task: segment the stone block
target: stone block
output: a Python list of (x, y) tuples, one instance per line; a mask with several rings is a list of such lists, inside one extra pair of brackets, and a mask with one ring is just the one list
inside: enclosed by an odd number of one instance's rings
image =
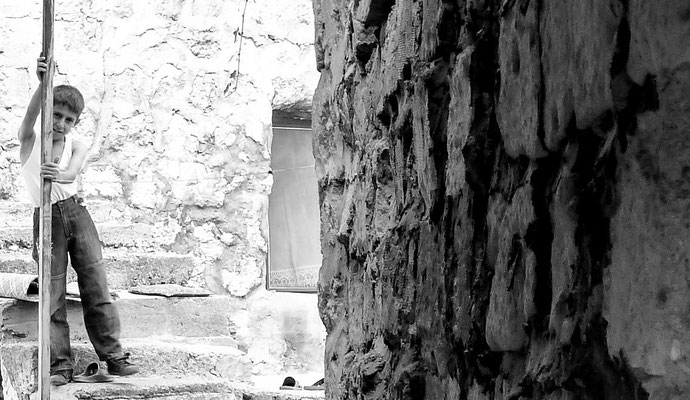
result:
[(666, 82), (660, 85), (659, 100), (663, 107), (656, 112), (650, 112), (639, 115), (637, 136), (630, 138), (628, 151), (620, 158), (620, 205), (617, 213), (611, 220), (611, 264), (604, 272), (604, 299), (603, 316), (608, 321), (607, 342), (611, 354), (624, 354), (628, 363), (652, 399), (674, 399), (687, 398), (690, 391), (690, 278), (690, 182), (688, 175), (690, 168), (690, 137), (687, 133), (690, 128), (690, 104), (687, 99), (690, 79), (690, 67), (686, 66), (671, 72), (665, 78)]
[[(144, 341), (122, 340), (123, 350), (131, 353), (130, 360), (141, 369), (136, 378), (165, 378), (169, 380), (193, 377), (210, 380), (219, 378), (229, 381), (248, 382), (251, 376), (252, 364), (248, 357), (236, 348), (221, 346), (212, 346), (201, 344), (148, 339)], [(33, 393), (37, 388), (37, 347), (35, 342), (5, 344), (0, 351), (0, 360), (2, 367), (4, 390), (8, 397), (23, 399), (23, 395)], [(75, 361), (74, 374), (82, 373), (88, 364), (98, 360), (90, 344), (72, 342), (72, 349)], [(102, 362), (102, 367), (106, 368)]]
[(462, 151), (466, 145), (472, 123), (472, 91), (468, 81), (471, 67), (471, 60), (474, 49), (470, 46), (458, 55), (456, 65), (451, 75), (450, 90), (450, 99), (447, 129), (447, 147), (448, 157), (445, 177), (446, 195), (451, 196), (459, 196), (466, 185), (466, 166)]
[[(174, 335), (184, 337), (232, 337), (238, 328), (233, 318), (239, 318), (236, 301), (230, 297), (222, 296), (175, 298), (168, 298), (156, 296), (137, 296), (122, 292), (122, 297), (114, 302), (119, 312), (122, 325), (121, 338), (139, 338), (166, 335)], [(16, 300), (2, 299), (0, 303), (3, 324), (2, 331), (4, 338), (14, 340), (35, 340), (37, 336), (37, 303)], [(88, 339), (84, 325), (81, 304), (76, 301), (68, 301), (68, 320), (71, 338), (76, 341)]]
[(564, 318), (568, 314), (564, 304), (571, 293), (574, 280), (573, 266), (578, 264), (578, 260), (580, 256), (578, 245), (576, 241), (576, 235), (578, 227), (578, 218), (575, 211), (579, 200), (574, 192), (580, 183), (580, 177), (573, 173), (568, 172), (569, 168), (565, 166), (561, 170), (552, 205), (553, 236), (551, 260), (551, 277), (552, 295), (549, 328), (552, 332), (559, 332)]
[(0, 213), (3, 217), (2, 221), (0, 221), (0, 229), (8, 227), (14, 227), (20, 225), (30, 224), (32, 220), (34, 209), (30, 204), (22, 202), (2, 201), (0, 204)]
[(56, 400), (72, 400), (76, 398), (87, 400), (143, 399), (162, 400), (242, 400), (246, 399), (259, 400), (317, 400), (324, 399), (324, 391), (309, 391), (299, 390), (291, 391), (269, 390), (258, 388), (253, 386), (220, 379), (201, 379), (194, 376), (182, 379), (154, 378), (120, 378), (117, 382), (101, 384), (75, 384), (54, 388), (51, 393), (51, 399)]
[(630, 24), (631, 37), (630, 46), (630, 57), (627, 64), (627, 70), (631, 77), (637, 84), (642, 85), (647, 74), (661, 75), (668, 71), (672, 71), (684, 64), (690, 63), (690, 50), (684, 41), (688, 34), (687, 19), (687, 3), (681, 1), (667, 0), (657, 3), (649, 3), (643, 0), (634, 0), (630, 2), (628, 16)]
[[(154, 253), (141, 253), (105, 248), (103, 254), (103, 261), (107, 270), (109, 288), (113, 290), (126, 289), (141, 285), (168, 284), (186, 285), (195, 275), (196, 264), (194, 255), (158, 252)], [(14, 273), (37, 274), (37, 266), (31, 257), (31, 249), (24, 249), (15, 251), (0, 253), (0, 273)], [(67, 268), (67, 282), (76, 282), (77, 278), (73, 268)]]
[(72, 400), (76, 398), (87, 400), (146, 399), (159, 400), (243, 400), (243, 391), (235, 388), (227, 380), (192, 377), (181, 379), (159, 378), (147, 378), (128, 377), (118, 378), (115, 382), (109, 383), (86, 384), (80, 383), (51, 388), (51, 400)]
[[(137, 253), (113, 251), (105, 251), (104, 260), (108, 273), (109, 286), (112, 290), (119, 289), (127, 289), (139, 285), (172, 284), (186, 285), (194, 277), (196, 264), (194, 255), (189, 254), (161, 253)], [(70, 269), (69, 279), (76, 280), (76, 274)]]
[(540, 48), (540, 55), (544, 101), (542, 113), (542, 123), (544, 127), (544, 142), (548, 150), (555, 151), (560, 150), (569, 125), (573, 120), (581, 130), (595, 125), (604, 113), (612, 107), (610, 62), (616, 50), (616, 33), (623, 13), (620, 7), (612, 6), (605, 2), (560, 4), (546, 2), (540, 11), (538, 39)]
[[(99, 224), (97, 227), (102, 245), (106, 247), (136, 249), (153, 249), (172, 244), (177, 233), (162, 228), (147, 224), (139, 223), (133, 224)], [(13, 245), (23, 248), (31, 248), (33, 237), (31, 223), (30, 219), (26, 225), (21, 225), (13, 227), (8, 227), (0, 230), (0, 248), (7, 248)]]
[[(199, 341), (174, 338), (159, 337), (142, 339), (122, 339), (123, 351), (131, 354), (130, 360), (140, 368), (139, 376), (146, 377), (151, 376), (173, 378), (183, 378), (187, 376), (194, 376), (208, 378), (220, 378), (237, 381), (249, 381), (252, 371), (252, 361), (240, 350), (235, 347), (219, 345), (210, 345)], [(98, 360), (91, 343), (78, 343), (72, 342), (72, 349), (75, 360), (75, 371), (83, 371), (88, 364)]]
[(516, 192), (510, 204), (506, 204), (501, 196), (494, 196), (490, 202), (487, 223), (489, 231), (489, 246), (487, 250), (487, 257), (494, 266), (494, 274), (491, 289), (486, 325), (487, 344), (494, 351), (519, 351), (528, 342), (524, 324), (528, 321), (534, 300), (534, 281), (531, 277), (535, 275), (536, 261), (534, 253), (527, 246), (524, 239), (529, 226), (535, 218), (531, 201), (531, 187), (524, 186)]
[(37, 376), (38, 368), (38, 350), (35, 345), (28, 347), (22, 344), (8, 344), (3, 342), (0, 348), (0, 371), (2, 378), (3, 400), (24, 399), (30, 394), (38, 390)]
[(140, 223), (135, 223), (128, 225), (106, 225), (102, 224), (97, 227), (99, 232), (100, 239), (104, 246), (119, 248), (158, 248), (163, 245), (169, 245), (173, 243), (177, 232), (169, 232), (164, 229), (148, 224)]
[(33, 238), (32, 230), (31, 226), (22, 226), (17, 226), (0, 229), (0, 249), (18, 249), (20, 248), (31, 249)]
[[(124, 350), (132, 352), (131, 360), (140, 367), (140, 373), (132, 377), (116, 377), (112, 383), (89, 384), (70, 384), (60, 387), (51, 387), (51, 400), (82, 399), (112, 399), (137, 398), (175, 400), (253, 399), (258, 400), (303, 400), (324, 399), (324, 392), (303, 391), (285, 392), (257, 387), (250, 384), (251, 362), (239, 350), (220, 346), (210, 346), (191, 343), (177, 343), (160, 340), (123, 341)], [(0, 351), (0, 363), (2, 367), (4, 400), (37, 400), (37, 346), (33, 343), (3, 345)], [(73, 343), (73, 350), (75, 354), (75, 373), (81, 373), (87, 364), (94, 361), (96, 357), (89, 345)]]
[(356, 12), (356, 20), (367, 26), (376, 25), (380, 25), (388, 16), (395, 1), (387, 0), (364, 0), (360, 2)]
[(539, 95), (541, 87), (541, 67), (537, 7), (537, 2), (530, 2), (524, 14), (520, 13), (515, 6), (501, 22), (499, 39), (500, 89), (496, 114), (507, 153), (514, 158), (525, 154), (533, 160), (546, 154), (540, 142), (537, 134), (539, 123)]

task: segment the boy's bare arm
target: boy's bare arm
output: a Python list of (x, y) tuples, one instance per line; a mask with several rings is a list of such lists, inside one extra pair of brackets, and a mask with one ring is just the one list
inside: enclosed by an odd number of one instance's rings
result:
[(73, 151), (71, 156), (70, 161), (66, 169), (61, 172), (57, 182), (62, 183), (70, 183), (74, 181), (82, 170), (82, 166), (84, 162), (88, 149), (88, 147), (82, 142), (74, 140), (72, 146)]
[[(31, 99), (18, 133), (18, 138), (20, 142), (20, 158), (22, 163), (24, 163), (28, 157), (30, 153), (34, 143), (36, 135), (34, 129), (35, 122), (41, 110), (41, 91), (42, 85), (41, 83), (34, 93)], [(39, 57), (37, 61), (37, 66), (36, 73), (40, 81), (42, 76), (47, 70), (47, 65), (44, 57)]]
[(21, 143), (31, 139), (35, 136), (34, 126), (41, 109), (41, 84), (39, 86), (33, 95), (31, 99), (19, 130), (18, 137)]
[(44, 179), (48, 179), (58, 183), (72, 183), (77, 177), (81, 171), (83, 163), (87, 153), (88, 148), (84, 143), (77, 141), (72, 141), (72, 155), (69, 163), (66, 169), (59, 169), (58, 164), (59, 160), (53, 160), (56, 162), (47, 162), (41, 165), (41, 175)]

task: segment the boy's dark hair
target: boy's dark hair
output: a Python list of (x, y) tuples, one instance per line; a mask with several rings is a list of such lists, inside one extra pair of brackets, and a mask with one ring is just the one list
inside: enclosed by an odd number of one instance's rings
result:
[(79, 90), (72, 86), (68, 85), (60, 85), (53, 88), (53, 104), (60, 104), (67, 107), (79, 116), (84, 108), (84, 100), (82, 95)]

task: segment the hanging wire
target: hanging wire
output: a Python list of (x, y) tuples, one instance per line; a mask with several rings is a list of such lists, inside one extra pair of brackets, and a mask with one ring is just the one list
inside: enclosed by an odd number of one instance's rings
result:
[[(239, 31), (235, 31), (236, 36), (235, 37), (237, 41), (237, 35), (239, 35), (239, 43), (237, 57), (237, 70), (234, 72), (235, 84), (234, 88), (229, 92), (235, 92), (239, 85), (240, 72), (241, 56), (242, 47), (244, 35), (244, 30), (246, 11), (248, 3), (248, 0), (245, 0), (242, 15), (241, 21), (241, 25)], [(228, 89), (227, 87), (224, 94), (228, 94)]]

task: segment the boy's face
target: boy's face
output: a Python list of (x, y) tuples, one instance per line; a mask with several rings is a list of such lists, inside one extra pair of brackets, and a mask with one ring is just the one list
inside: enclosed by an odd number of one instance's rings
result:
[(53, 109), (53, 140), (58, 140), (62, 138), (71, 131), (72, 127), (77, 123), (78, 115), (69, 109), (70, 108), (63, 104), (54, 104)]

